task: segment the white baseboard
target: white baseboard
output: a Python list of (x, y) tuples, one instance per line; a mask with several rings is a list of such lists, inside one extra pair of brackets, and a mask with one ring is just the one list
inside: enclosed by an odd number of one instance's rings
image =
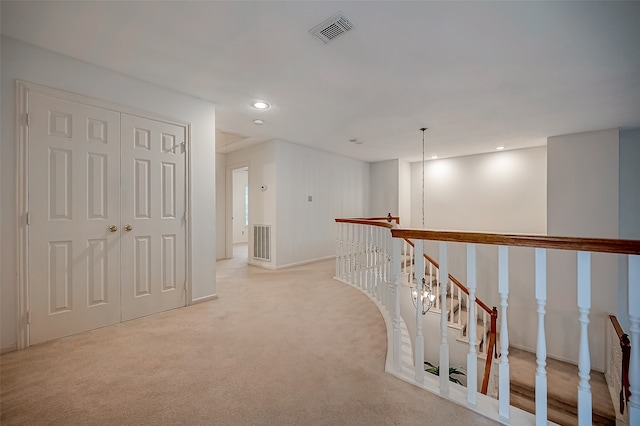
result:
[(191, 305), (193, 305), (206, 302), (217, 299), (218, 298), (217, 294), (213, 294), (213, 295), (206, 296), (195, 299), (194, 298), (191, 302)]
[(275, 269), (277, 270), (290, 268), (300, 266), (307, 264), (323, 261), (331, 259), (335, 259), (336, 255), (331, 255), (325, 257), (302, 261), (284, 265), (276, 267)]
[(17, 344), (14, 343), (14, 344), (4, 347), (3, 346), (0, 350), (0, 354), (3, 354), (15, 351), (17, 350)]

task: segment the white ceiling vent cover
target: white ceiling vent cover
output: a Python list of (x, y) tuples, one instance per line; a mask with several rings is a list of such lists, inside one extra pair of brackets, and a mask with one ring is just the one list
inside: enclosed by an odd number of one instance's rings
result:
[(352, 29), (353, 25), (349, 19), (341, 12), (338, 13), (311, 29), (308, 32), (326, 44), (327, 43), (336, 37)]

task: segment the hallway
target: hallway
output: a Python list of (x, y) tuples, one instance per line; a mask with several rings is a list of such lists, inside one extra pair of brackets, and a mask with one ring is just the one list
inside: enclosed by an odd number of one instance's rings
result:
[(457, 425), (488, 425), (496, 423), (395, 378), (383, 371), (386, 351), (385, 325), (375, 306), (357, 290), (333, 280), (334, 261), (325, 261), (280, 271), (271, 271), (251, 266), (239, 257), (217, 263), (218, 299), (34, 346), (26, 350), (2, 355), (1, 421), (3, 425), (34, 424), (69, 425), (73, 424), (308, 425), (436, 425), (450, 423), (454, 418)]

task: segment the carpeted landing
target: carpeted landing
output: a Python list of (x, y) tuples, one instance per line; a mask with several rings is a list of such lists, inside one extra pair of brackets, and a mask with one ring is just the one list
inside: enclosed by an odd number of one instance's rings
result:
[(273, 272), (230, 260), (218, 262), (217, 300), (148, 317), (34, 346), (26, 350), (3, 355), (1, 361), (1, 424), (6, 425), (375, 425), (488, 425), (496, 423), (384, 373), (386, 349), (386, 328), (377, 308), (359, 291), (332, 279), (334, 262), (329, 261)]

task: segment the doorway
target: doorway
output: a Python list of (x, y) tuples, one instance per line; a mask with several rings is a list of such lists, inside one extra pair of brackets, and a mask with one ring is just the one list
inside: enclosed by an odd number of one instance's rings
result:
[(248, 259), (249, 241), (249, 168), (248, 164), (241, 164), (227, 168), (227, 185), (226, 187), (227, 195), (226, 199), (227, 203), (226, 215), (227, 219), (226, 228), (226, 244), (225, 257), (228, 258), (242, 257)]

